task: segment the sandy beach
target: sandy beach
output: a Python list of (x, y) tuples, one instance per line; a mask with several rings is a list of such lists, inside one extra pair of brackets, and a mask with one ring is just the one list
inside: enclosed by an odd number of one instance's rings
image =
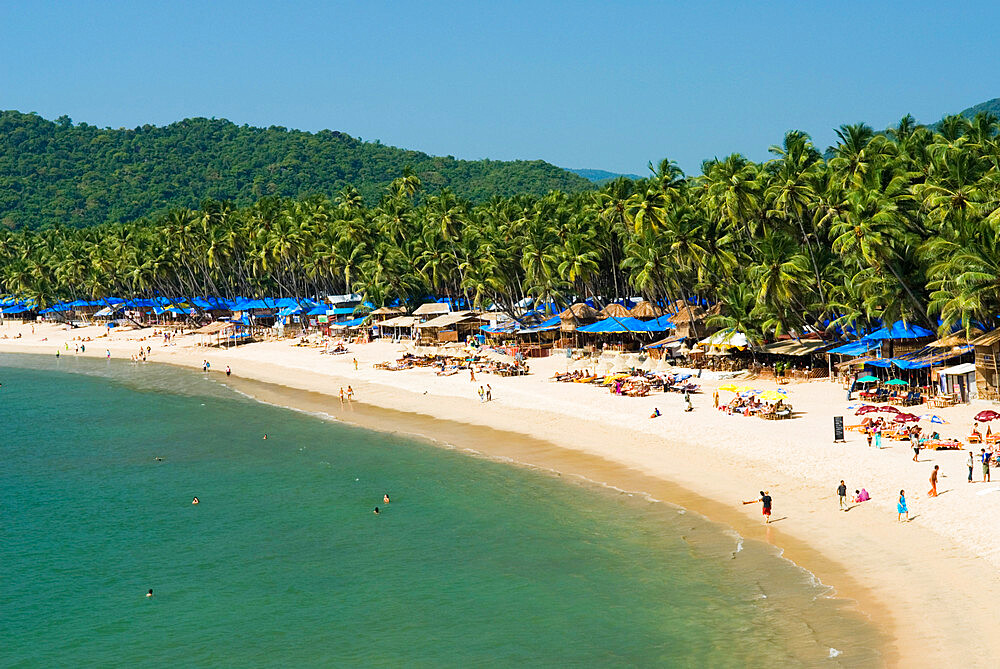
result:
[[(785, 385), (797, 415), (789, 421), (771, 421), (727, 415), (712, 408), (712, 390), (723, 381), (702, 380), (703, 393), (693, 396), (694, 412), (684, 413), (682, 396), (657, 393), (645, 398), (620, 397), (590, 385), (551, 382), (552, 373), (567, 368), (564, 356), (531, 360), (531, 376), (503, 378), (484, 373), (471, 383), (467, 372), (440, 378), (427, 368), (393, 372), (374, 369), (374, 363), (398, 358), (404, 346), (383, 342), (351, 346), (347, 356), (321, 355), (318, 349), (292, 346), (290, 341), (254, 343), (230, 350), (200, 347), (198, 336), (181, 337), (168, 347), (149, 330), (120, 331), (106, 338), (103, 326), (68, 330), (59, 325), (6, 323), (0, 329), (0, 351), (72, 356), (129, 358), (143, 346), (151, 346), (149, 361), (200, 368), (206, 358), (221, 382), (227, 364), (233, 369), (232, 386), (260, 399), (325, 413), (367, 427), (429, 435), (455, 445), (589, 479), (675, 503), (733, 527), (744, 536), (769, 542), (836, 591), (837, 596), (853, 599), (891, 638), (886, 659), (889, 666), (993, 666), (1000, 655), (1000, 641), (992, 634), (993, 613), (1000, 598), (1000, 535), (991, 531), (1000, 508), (1000, 482), (984, 484), (977, 465), (973, 485), (967, 482), (967, 451), (923, 451), (915, 464), (909, 442), (886, 442), (887, 449), (869, 448), (862, 434), (847, 430), (845, 443), (833, 443), (832, 416), (844, 416), (846, 425), (857, 423), (840, 385), (821, 380)], [(988, 403), (932, 410), (949, 422), (934, 426), (944, 436), (966, 440), (975, 414)], [(840, 512), (835, 488), (843, 478), (851, 492), (866, 487), (873, 500)], [(768, 490), (774, 499), (774, 522), (762, 524), (759, 504), (742, 505), (760, 490)], [(911, 522), (897, 523), (895, 506), (898, 490), (906, 489)], [(928, 479), (935, 464), (940, 466), (939, 498), (927, 498)], [(350, 383), (357, 401), (342, 406), (337, 393)], [(476, 391), (489, 382), (494, 400), (481, 404)], [(76, 339), (90, 337), (85, 354), (75, 353)], [(663, 416), (649, 419), (655, 406)], [(505, 438), (513, 432), (531, 439)]]

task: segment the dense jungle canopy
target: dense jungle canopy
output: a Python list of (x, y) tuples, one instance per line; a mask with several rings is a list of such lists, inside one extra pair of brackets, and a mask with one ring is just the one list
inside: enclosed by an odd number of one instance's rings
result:
[(129, 223), (40, 231), (7, 230), (0, 234), (0, 283), (5, 292), (47, 304), (58, 299), (168, 295), (304, 295), (358, 291), (378, 306), (398, 299), (415, 304), (431, 295), (463, 297), (478, 306), (497, 304), (509, 309), (527, 295), (559, 306), (588, 295), (607, 300), (639, 294), (653, 300), (701, 299), (722, 305), (715, 324), (737, 328), (760, 340), (811, 327), (904, 320), (932, 327), (996, 326), (1000, 312), (1000, 150), (997, 117), (981, 113), (972, 119), (952, 115), (932, 128), (919, 125), (909, 115), (881, 133), (863, 124), (840, 126), (837, 144), (821, 152), (803, 132), (791, 131), (771, 149), (772, 159), (759, 164), (737, 154), (704, 162), (700, 175), (685, 175), (669, 160), (662, 161), (645, 180), (615, 179), (594, 192), (499, 195), (478, 204), (423, 180), (418, 171), (402, 171), (369, 206), (357, 189), (346, 185), (334, 197), (262, 198), (246, 207), (218, 200)]
[(34, 115), (5, 110), (0, 113), (0, 223), (9, 228), (32, 228), (56, 225), (83, 227), (108, 222), (126, 222), (179, 207), (198, 207), (204, 199), (225, 200), (244, 207), (266, 196), (293, 197), (335, 193), (347, 185), (355, 185), (367, 203), (376, 203), (384, 188), (408, 166), (430, 190), (446, 188), (477, 203), (495, 195), (543, 194), (556, 189), (574, 193), (591, 187), (589, 180), (542, 161), (463, 161), (366, 142), (336, 131), (304, 132), (279, 127), (261, 128), (238, 126), (226, 120), (191, 118), (163, 127), (146, 125), (132, 129), (103, 129), (62, 117), (53, 122)]

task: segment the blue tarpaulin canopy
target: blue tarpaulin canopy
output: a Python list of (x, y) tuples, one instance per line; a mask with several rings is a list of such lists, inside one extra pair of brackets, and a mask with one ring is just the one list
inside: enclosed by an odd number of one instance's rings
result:
[(864, 337), (865, 340), (910, 339), (935, 336), (933, 332), (925, 328), (912, 324), (906, 324), (902, 321), (898, 321), (890, 325), (879, 329)]
[(633, 332), (649, 332), (644, 322), (638, 319), (631, 317), (626, 317), (618, 318), (610, 317), (576, 329), (581, 332), (606, 334)]
[(880, 342), (874, 341), (861, 340), (853, 342), (847, 343), (829, 350), (828, 353), (852, 356), (856, 356), (864, 354), (875, 348), (877, 348), (881, 345)]
[(676, 329), (670, 315), (665, 315), (658, 318), (644, 322), (647, 331), (652, 332), (660, 332), (672, 329)]

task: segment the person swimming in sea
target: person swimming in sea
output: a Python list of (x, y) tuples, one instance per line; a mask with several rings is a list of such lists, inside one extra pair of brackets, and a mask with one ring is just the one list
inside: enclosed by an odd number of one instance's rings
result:
[(199, 497), (195, 496), (192, 501), (192, 505), (196, 505), (200, 503)]
[(375, 515), (379, 515), (380, 511), (379, 512), (379, 507), (376, 506), (374, 509), (374, 513)]
[(152, 598), (153, 596), (153, 590), (151, 589), (150, 588), (146, 594), (147, 599), (148, 598)]
[(390, 499), (387, 493), (385, 493), (383, 497), (383, 500), (385, 504), (386, 504), (390, 503)]

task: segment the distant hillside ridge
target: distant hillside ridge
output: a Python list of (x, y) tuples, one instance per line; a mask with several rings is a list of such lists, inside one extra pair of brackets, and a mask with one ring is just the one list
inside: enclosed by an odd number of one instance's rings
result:
[(106, 222), (125, 222), (179, 207), (197, 208), (204, 199), (227, 200), (243, 207), (265, 196), (297, 197), (320, 193), (332, 196), (349, 184), (357, 188), (367, 203), (375, 204), (391, 181), (409, 167), (421, 178), (425, 191), (434, 192), (446, 187), (460, 196), (479, 203), (495, 196), (507, 197), (522, 193), (542, 195), (550, 191), (579, 192), (593, 188), (590, 180), (540, 160), (525, 161), (459, 160), (363, 141), (340, 132), (325, 130), (313, 133), (274, 126), (265, 129), (236, 124), (223, 119), (190, 118), (165, 126), (144, 125), (133, 129), (104, 129), (62, 117), (53, 122), (34, 114), (3, 110), (0, 114), (0, 224), (10, 228), (33, 228), (53, 225), (88, 226)]
[(984, 112), (988, 112), (1000, 117), (1000, 98), (995, 98), (965, 109), (958, 114), (968, 118), (974, 118), (977, 113)]
[(633, 180), (637, 180), (643, 178), (635, 174), (627, 174), (615, 173), (598, 169), (588, 169), (584, 168), (580, 169), (566, 168), (569, 171), (586, 179), (595, 184), (602, 184), (620, 177), (624, 177)]

